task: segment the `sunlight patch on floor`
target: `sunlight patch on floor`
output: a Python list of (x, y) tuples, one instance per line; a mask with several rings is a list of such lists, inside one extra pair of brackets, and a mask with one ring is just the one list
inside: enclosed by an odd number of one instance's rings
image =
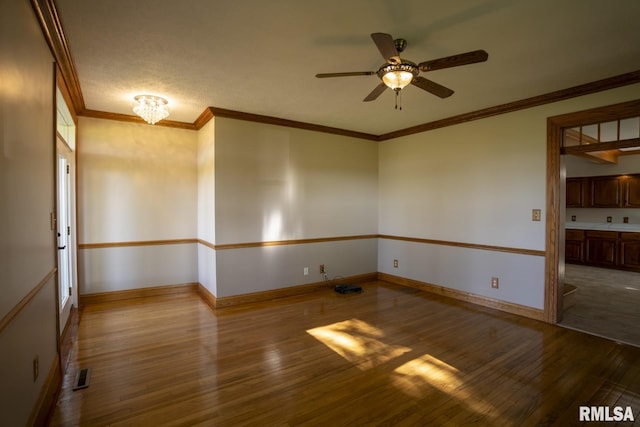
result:
[(325, 326), (307, 330), (308, 333), (360, 369), (365, 370), (372, 368), (411, 351), (409, 347), (388, 345), (379, 340), (384, 337), (384, 333), (380, 330), (359, 319), (352, 319)]
[(474, 395), (465, 384), (458, 369), (435, 357), (426, 354), (418, 358), (412, 360), (395, 369), (392, 381), (395, 386), (402, 391), (416, 398), (420, 398), (424, 396), (430, 387), (435, 389), (463, 402), (465, 406), (477, 413), (492, 417), (498, 424), (502, 418), (495, 407), (488, 402)]

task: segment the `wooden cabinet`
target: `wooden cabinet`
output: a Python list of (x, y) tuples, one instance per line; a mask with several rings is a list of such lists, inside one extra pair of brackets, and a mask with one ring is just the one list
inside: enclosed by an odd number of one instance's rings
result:
[(567, 229), (565, 236), (565, 262), (628, 270), (640, 272), (640, 232), (625, 232)]
[(565, 261), (571, 263), (584, 263), (584, 249), (585, 245), (584, 234), (585, 232), (582, 230), (566, 230), (565, 247)]
[(629, 175), (629, 176), (620, 177), (624, 184), (624, 207), (631, 208), (640, 208), (640, 175)]
[(617, 262), (618, 233), (613, 231), (586, 231), (585, 236), (585, 250), (586, 248), (585, 260), (586, 264), (614, 267)]
[(622, 197), (622, 179), (617, 176), (605, 176), (603, 177), (593, 177), (590, 179), (591, 195), (590, 206), (598, 208), (616, 208), (623, 207)]
[(619, 263), (621, 267), (627, 269), (640, 270), (640, 233), (626, 232), (620, 232), (620, 250)]
[(567, 178), (566, 183), (566, 208), (578, 208), (587, 207), (587, 202), (586, 198), (587, 192), (587, 178)]
[(609, 176), (587, 177), (575, 177), (566, 179), (566, 208), (640, 208), (640, 174), (634, 174), (632, 175)]

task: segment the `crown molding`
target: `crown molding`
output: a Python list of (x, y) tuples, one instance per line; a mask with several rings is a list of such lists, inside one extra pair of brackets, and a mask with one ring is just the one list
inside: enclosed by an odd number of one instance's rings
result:
[(378, 141), (378, 135), (338, 128), (291, 120), (275, 117), (242, 112), (213, 107), (207, 107), (214, 117), (221, 117), (282, 126), (320, 132), (334, 134), (363, 139)]
[(440, 128), (450, 126), (512, 112), (594, 93), (637, 83), (640, 83), (640, 70), (584, 84), (521, 100), (442, 119), (380, 135), (377, 139), (384, 141)]
[(85, 109), (84, 101), (74, 62), (70, 52), (58, 13), (53, 0), (31, 0), (32, 7), (40, 24), (41, 30), (58, 66), (67, 91), (72, 103), (73, 110), (77, 114)]
[[(102, 111), (85, 109), (77, 115), (85, 117), (104, 119), (143, 124), (149, 124), (139, 116), (116, 113), (104, 112)], [(155, 126), (160, 126), (192, 130), (198, 130), (199, 128), (193, 123), (183, 122), (164, 119), (152, 125)]]

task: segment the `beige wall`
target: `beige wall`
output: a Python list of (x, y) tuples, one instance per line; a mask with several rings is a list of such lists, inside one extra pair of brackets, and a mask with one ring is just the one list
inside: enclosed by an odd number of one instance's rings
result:
[[(376, 142), (285, 127), (222, 118), (217, 118), (215, 136), (215, 198), (216, 244), (226, 244), (368, 235), (377, 233), (377, 202), (378, 158)], [(218, 296), (228, 296), (320, 281), (319, 264), (326, 264), (329, 278), (376, 272), (377, 238), (352, 241), (311, 243), (278, 247), (266, 247), (218, 250), (216, 255), (217, 283)], [(309, 267), (309, 276), (302, 275), (305, 267)]]
[(264, 124), (217, 118), (216, 123), (216, 243), (221, 244), (368, 234), (376, 234), (377, 228), (377, 143), (360, 139)]
[[(194, 131), (141, 124), (80, 117), (79, 121), (78, 172), (79, 244), (95, 244), (133, 242), (140, 243), (164, 240), (195, 239), (197, 235), (197, 135)], [(189, 283), (197, 282), (197, 244), (171, 244), (81, 249), (79, 255), (80, 293), (87, 294), (153, 286)]]
[[(639, 84), (422, 133), (382, 143), (380, 147), (380, 233), (384, 234), (522, 249), (545, 250), (546, 164), (546, 121), (548, 117), (640, 98)], [(400, 242), (382, 239), (379, 248), (379, 271), (540, 309), (544, 301), (544, 258), (540, 256), (506, 254), (499, 252)], [(531, 211), (535, 208), (543, 209), (541, 222), (531, 222)], [(500, 277), (500, 290), (490, 289), (491, 277)], [(399, 259), (399, 268), (392, 268), (393, 259)]]
[[(50, 213), (54, 211), (54, 86), (53, 61), (28, 0), (3, 0), (0, 4), (0, 123), (0, 233), (2, 240), (0, 262), (0, 318), (3, 328), (0, 332), (0, 425), (25, 425), (34, 408), (48, 373), (55, 367), (56, 345), (56, 320), (55, 275), (49, 276), (56, 268), (55, 235), (50, 226)], [(37, 355), (39, 359), (40, 374), (34, 382), (32, 363)], [(25, 304), (21, 303), (40, 283), (42, 288)], [(10, 315), (15, 308), (22, 308), (15, 316)]]

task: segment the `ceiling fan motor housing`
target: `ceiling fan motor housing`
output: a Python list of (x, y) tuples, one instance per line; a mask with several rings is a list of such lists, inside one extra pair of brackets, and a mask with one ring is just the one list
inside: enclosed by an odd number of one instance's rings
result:
[(405, 39), (399, 38), (394, 40), (394, 44), (396, 49), (398, 53), (400, 53), (404, 51), (407, 45), (407, 41)]

